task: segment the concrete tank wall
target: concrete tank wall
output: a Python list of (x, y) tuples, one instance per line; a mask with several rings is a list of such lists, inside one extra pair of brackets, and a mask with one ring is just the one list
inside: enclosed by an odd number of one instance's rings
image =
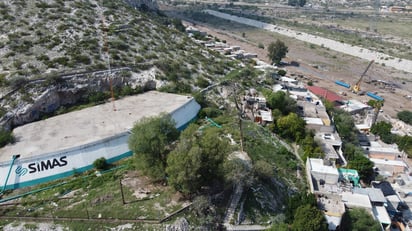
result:
[[(29, 158), (17, 159), (11, 169), (10, 175), (7, 184), (6, 189), (13, 189), (30, 186), (66, 177), (71, 175), (89, 170), (93, 168), (93, 163), (96, 159), (104, 157), (110, 164), (123, 158), (131, 156), (132, 154), (128, 147), (128, 140), (130, 133), (126, 132), (114, 136), (84, 145), (58, 151), (51, 153), (47, 153)], [(176, 127), (180, 130), (184, 129), (196, 116), (201, 106), (193, 99), (171, 113), (170, 114), (176, 123)], [(0, 186), (3, 188), (12, 160), (4, 162), (0, 162)]]
[[(24, 159), (17, 159), (12, 167), (11, 173), (7, 183), (7, 189), (14, 189), (33, 185), (69, 176), (78, 172), (83, 172), (93, 168), (93, 161), (102, 157), (106, 158), (110, 162), (114, 162), (120, 159), (131, 155), (127, 142), (129, 134), (121, 134), (100, 141), (81, 146), (52, 153), (48, 153), (43, 155)], [(8, 172), (11, 161), (8, 163), (0, 163), (0, 170), (2, 173), (0, 177), (0, 182), (4, 184), (7, 174), (2, 174)]]

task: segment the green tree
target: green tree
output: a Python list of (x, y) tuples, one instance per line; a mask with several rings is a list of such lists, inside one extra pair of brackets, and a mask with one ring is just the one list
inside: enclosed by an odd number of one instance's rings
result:
[(257, 160), (255, 164), (254, 162), (253, 169), (256, 176), (263, 180), (269, 179), (274, 176), (274, 168), (272, 165), (265, 161), (261, 160)]
[(279, 64), (281, 60), (281, 59), (285, 57), (288, 51), (288, 47), (285, 45), (286, 44), (278, 39), (277, 38), (276, 42), (271, 42), (268, 47), (268, 57), (272, 62), (274, 64)]
[(350, 162), (351, 161), (355, 159), (355, 157), (359, 156), (363, 156), (364, 155), (364, 151), (362, 148), (351, 143), (345, 143), (343, 147), (343, 152), (346, 159), (346, 160)]
[(376, 231), (380, 231), (381, 229), (379, 222), (379, 221), (374, 220), (374, 219), (370, 214), (369, 212), (364, 209), (360, 208), (352, 208), (354, 209), (347, 210), (344, 214), (341, 221), (339, 228), (336, 230), (341, 231), (357, 231), (361, 230)]
[(336, 128), (339, 134), (343, 141), (352, 143), (357, 144), (358, 140), (357, 135), (356, 136), (357, 131), (352, 116), (348, 113), (344, 111), (339, 109), (340, 110), (333, 109), (333, 119), (335, 123)]
[(326, 231), (328, 230), (328, 226), (326, 220), (326, 219), (321, 211), (314, 206), (309, 205), (308, 203), (297, 208), (292, 225), (292, 230), (295, 231)]
[(285, 212), (285, 214), (286, 222), (291, 223), (293, 222), (295, 214), (298, 208), (303, 205), (316, 206), (317, 204), (316, 198), (315, 198), (314, 194), (303, 192), (299, 192), (287, 198), (287, 206)]
[(217, 213), (216, 207), (211, 201), (211, 199), (203, 195), (194, 198), (192, 205), (190, 208), (191, 212), (196, 215), (196, 219), (200, 224), (198, 225), (207, 229), (205, 230), (218, 230), (218, 229), (217, 225), (221, 222), (219, 222), (219, 216)]
[(238, 158), (233, 158), (233, 159), (225, 161), (224, 165), (225, 175), (226, 180), (231, 183), (236, 184), (242, 183), (244, 185), (249, 186), (252, 184), (253, 180), (253, 176), (250, 167), (245, 161)]
[(396, 142), (398, 146), (401, 151), (405, 151), (408, 155), (409, 158), (412, 158), (412, 137), (410, 136), (405, 135), (405, 136), (398, 137)]
[(215, 181), (223, 178), (223, 163), (226, 158), (229, 148), (228, 141), (221, 138), (220, 137), (218, 128), (208, 128), (199, 133), (197, 125), (192, 124), (182, 133), (176, 148), (168, 155), (166, 172), (168, 176), (168, 183), (177, 190), (187, 195), (195, 192), (201, 188), (199, 187), (209, 185)]
[(289, 225), (285, 223), (277, 223), (273, 224), (269, 229), (266, 230), (269, 231), (290, 231)]
[(372, 125), (371, 130), (372, 133), (375, 134), (382, 136), (380, 135), (386, 134), (391, 132), (392, 126), (391, 124), (384, 121), (380, 121)]
[(295, 113), (290, 113), (289, 115), (279, 118), (276, 122), (277, 128), (280, 135), (284, 138), (289, 139), (293, 141), (298, 141), (302, 139), (304, 137), (305, 133), (305, 126), (306, 124), (304, 120)]
[(373, 100), (369, 100), (367, 103), (368, 105), (374, 108), (379, 107), (377, 108), (381, 108), (383, 105), (383, 101)]
[(273, 110), (273, 109), (277, 109), (280, 110), (283, 115), (287, 115), (292, 112), (296, 112), (297, 110), (297, 106), (296, 101), (287, 95), (287, 93), (280, 91), (275, 92), (271, 91), (264, 91), (263, 93), (265, 97), (267, 100), (268, 107)]
[(131, 132), (132, 132), (128, 142), (130, 150), (134, 151), (136, 158), (136, 162), (138, 166), (143, 172), (145, 174), (150, 176), (156, 180), (160, 180), (164, 179), (167, 160), (167, 155), (170, 150), (170, 145), (179, 137), (179, 131), (176, 129), (174, 121), (170, 115), (163, 114), (155, 117), (144, 118), (135, 124)]
[(185, 194), (189, 194), (197, 190), (201, 185), (201, 178), (202, 176), (198, 174), (200, 171), (201, 165), (202, 151), (198, 143), (199, 136), (195, 134), (198, 128), (195, 124), (191, 124), (186, 130), (182, 132), (179, 142), (177, 146), (169, 155), (167, 159), (167, 166), (166, 170), (168, 177), (168, 183), (177, 190)]
[(372, 133), (380, 136), (381, 140), (386, 143), (391, 144), (395, 142), (397, 137), (396, 135), (391, 133), (392, 126), (391, 124), (384, 121), (380, 121), (372, 125), (371, 130)]
[(357, 170), (359, 175), (361, 179), (367, 182), (369, 182), (373, 179), (374, 175), (373, 166), (374, 166), (373, 162), (363, 155), (356, 155), (353, 160), (349, 161), (348, 166), (348, 168)]
[(315, 136), (313, 132), (311, 130), (310, 132), (306, 132), (305, 138), (300, 141), (300, 144), (302, 148), (304, 153), (303, 159), (305, 162), (307, 158), (323, 158), (324, 156), (324, 154), (319, 145), (315, 142), (314, 137)]
[(172, 21), (172, 23), (177, 30), (183, 32), (185, 32), (185, 28), (186, 29), (184, 25), (183, 25), (181, 20), (176, 18), (173, 18)]
[(412, 112), (410, 111), (405, 111), (407, 110), (399, 112), (398, 112), (397, 116), (399, 120), (401, 120), (406, 123), (412, 125)]

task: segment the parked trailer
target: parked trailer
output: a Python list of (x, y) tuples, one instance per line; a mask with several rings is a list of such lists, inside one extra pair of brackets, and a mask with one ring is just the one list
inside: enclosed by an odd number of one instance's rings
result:
[(340, 81), (335, 81), (336, 84), (342, 86), (346, 88), (350, 88), (350, 85), (344, 82)]
[(384, 101), (384, 98), (381, 97), (377, 95), (372, 93), (373, 92), (369, 92), (365, 93), (368, 94), (366, 95), (376, 100), (380, 101)]

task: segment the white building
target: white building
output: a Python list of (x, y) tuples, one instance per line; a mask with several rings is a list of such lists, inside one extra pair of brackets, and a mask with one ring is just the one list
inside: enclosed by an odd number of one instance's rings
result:
[(323, 187), (328, 186), (336, 186), (338, 182), (339, 178), (339, 174), (338, 170), (334, 167), (332, 166), (324, 165), (324, 160), (322, 159), (308, 158), (306, 163), (306, 167), (307, 173), (309, 177), (308, 178), (311, 190), (312, 193), (316, 191), (320, 191)]

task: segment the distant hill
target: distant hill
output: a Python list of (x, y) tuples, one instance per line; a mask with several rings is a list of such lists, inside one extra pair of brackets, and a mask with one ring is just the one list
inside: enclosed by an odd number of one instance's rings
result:
[[(169, 18), (158, 12), (156, 1), (114, 0), (92, 1), (74, 0), (70, 1), (56, 0), (30, 1), (16, 0), (0, 2), (0, 70), (1, 124), (11, 126), (15, 126), (38, 119), (45, 113), (50, 113), (62, 106), (90, 100), (90, 96), (99, 92), (108, 91), (112, 82), (119, 94), (124, 86), (131, 88), (127, 94), (132, 90), (140, 91), (142, 87), (150, 89), (156, 88), (171, 92), (189, 93), (199, 87), (199, 82), (203, 86), (226, 73), (236, 64), (215, 52), (210, 51), (195, 43), (181, 31), (185, 30), (179, 20)], [(114, 71), (109, 75), (108, 68)], [(109, 81), (110, 76), (114, 81)], [(101, 98), (108, 97), (97, 95)]]

